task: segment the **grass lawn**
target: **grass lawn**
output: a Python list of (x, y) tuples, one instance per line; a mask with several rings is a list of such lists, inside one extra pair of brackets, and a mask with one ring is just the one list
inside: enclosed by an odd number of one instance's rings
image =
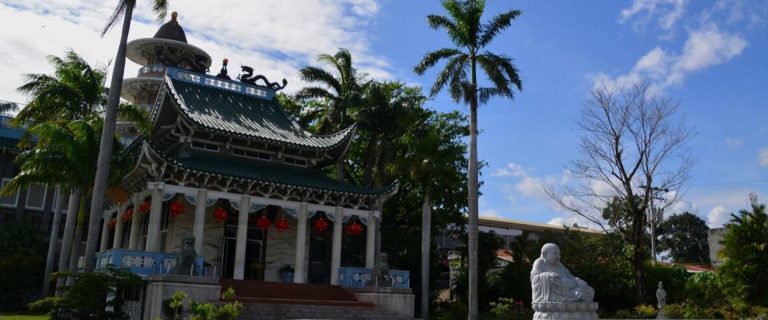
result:
[(49, 318), (45, 315), (23, 315), (5, 314), (1, 314), (0, 316), (0, 320), (46, 320)]

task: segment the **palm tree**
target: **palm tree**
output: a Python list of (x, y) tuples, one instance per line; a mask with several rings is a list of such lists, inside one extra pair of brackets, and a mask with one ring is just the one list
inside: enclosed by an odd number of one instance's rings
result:
[[(479, 316), (477, 297), (478, 271), (477, 267), (478, 219), (478, 170), (477, 147), (477, 109), (479, 104), (485, 104), (492, 96), (514, 97), (513, 86), (522, 91), (522, 83), (518, 75), (518, 71), (511, 58), (502, 54), (497, 54), (484, 50), (500, 32), (509, 27), (514, 19), (521, 14), (519, 10), (512, 10), (499, 14), (486, 23), (480, 22), (485, 6), (485, 0), (443, 0), (442, 5), (448, 12), (448, 16), (432, 15), (427, 16), (428, 24), (434, 29), (444, 29), (456, 47), (439, 49), (426, 54), (414, 70), (417, 74), (422, 75), (441, 60), (448, 60), (444, 68), (439, 72), (430, 93), (433, 97), (447, 85), (449, 93), (455, 102), (462, 101), (470, 106), (470, 152), (468, 185), (469, 215), (468, 241), (469, 259), (469, 320), (476, 320)], [(484, 72), (491, 87), (478, 87), (478, 67)]]
[(100, 112), (106, 102), (106, 93), (104, 83), (107, 72), (105, 66), (93, 67), (74, 51), (66, 51), (65, 57), (48, 56), (48, 60), (54, 68), (54, 74), (25, 74), (26, 82), (18, 88), (19, 92), (27, 95), (31, 98), (27, 105), (15, 116), (14, 123), (18, 125), (31, 125), (52, 120), (69, 121), (82, 118)]
[(417, 182), (422, 189), (423, 200), (422, 205), (422, 234), (421, 289), (421, 319), (428, 319), (429, 301), (430, 259), (431, 239), (431, 219), (434, 200), (432, 196), (434, 190), (457, 190), (464, 181), (454, 173), (455, 164), (464, 162), (466, 150), (465, 145), (455, 140), (466, 136), (466, 128), (460, 124), (461, 119), (452, 114), (436, 114), (432, 111), (421, 112), (428, 117), (423, 123), (413, 128), (403, 139), (407, 148), (406, 154), (401, 158), (404, 162), (400, 171), (408, 172), (412, 180)]
[(318, 62), (333, 65), (333, 73), (322, 68), (310, 66), (305, 67), (299, 71), (299, 77), (305, 81), (319, 84), (319, 86), (305, 87), (295, 95), (300, 99), (309, 99), (320, 100), (324, 102), (324, 112), (317, 124), (317, 132), (321, 134), (330, 134), (350, 124), (350, 120), (347, 116), (350, 109), (356, 107), (361, 103), (363, 90), (360, 82), (364, 80), (362, 76), (358, 75), (357, 71), (353, 64), (350, 52), (342, 47), (335, 55), (324, 54), (318, 55)]
[[(86, 211), (87, 194), (92, 188), (95, 172), (102, 123), (100, 119), (94, 117), (89, 120), (75, 120), (68, 123), (54, 122), (46, 122), (35, 125), (28, 130), (28, 134), (32, 135), (37, 139), (35, 148), (23, 152), (16, 157), (15, 161), (20, 171), (0, 192), (4, 194), (15, 192), (35, 184), (57, 185), (60, 190), (72, 190), (71, 200), (67, 218), (60, 262), (60, 270), (66, 269), (73, 270), (76, 265), (76, 259), (79, 255), (78, 246), (72, 244), (72, 239), (82, 239)], [(76, 220), (77, 225), (73, 232), (72, 227)], [(123, 148), (116, 148), (115, 152), (120, 152)]]
[[(124, 73), (126, 56), (127, 39), (130, 27), (135, 0), (118, 0), (118, 5), (108, 22), (102, 34), (104, 34), (123, 16), (122, 32), (115, 61), (104, 118), (104, 123), (102, 131), (95, 177), (85, 253), (85, 271), (92, 271), (95, 266), (95, 255), (99, 233), (99, 219), (103, 211), (104, 204), (110, 167), (110, 162), (112, 157), (117, 116)], [(152, 0), (153, 9), (159, 20), (163, 19), (167, 12), (168, 0)]]
[[(103, 111), (107, 98), (107, 90), (104, 85), (107, 72), (105, 66), (93, 67), (75, 52), (70, 50), (63, 57), (49, 56), (48, 60), (54, 67), (54, 74), (25, 74), (26, 82), (17, 89), (21, 92), (30, 96), (30, 100), (13, 119), (13, 124), (20, 126), (34, 127), (39, 124), (62, 125), (75, 120), (87, 119), (91, 121), (100, 116)], [(69, 261), (78, 258), (77, 246), (72, 246), (74, 235), (82, 233), (82, 224), (76, 232), (76, 214), (81, 193), (79, 187), (73, 188), (67, 186), (68, 182), (57, 175), (45, 175), (39, 176), (31, 175), (18, 180), (19, 188), (25, 188), (33, 184), (49, 184), (56, 185), (59, 198), (55, 207), (53, 221), (56, 226), (60, 220), (66, 192), (71, 189), (70, 199), (73, 206), (69, 209), (63, 235), (59, 270), (69, 269)], [(139, 106), (121, 103), (118, 117), (124, 120), (136, 122), (143, 132), (148, 132), (148, 118), (145, 111)], [(48, 278), (53, 269), (53, 264), (58, 236), (58, 228), (54, 227), (51, 231), (43, 291), (47, 294), (49, 285)], [(21, 143), (30, 148), (35, 131), (27, 131)], [(15, 103), (5, 103), (2, 107), (17, 108)], [(20, 168), (24, 166), (24, 160), (21, 158), (16, 161)]]

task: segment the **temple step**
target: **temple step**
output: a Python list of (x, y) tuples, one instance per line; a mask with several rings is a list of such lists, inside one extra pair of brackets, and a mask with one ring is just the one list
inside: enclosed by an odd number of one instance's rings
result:
[(412, 320), (412, 318), (404, 317), (393, 312), (379, 309), (372, 307), (350, 306), (312, 305), (280, 304), (268, 304), (245, 302), (242, 313), (238, 319), (247, 320), (274, 320), (297, 319), (307, 320), (308, 319), (319, 319), (358, 320), (362, 319), (369, 320)]
[(231, 286), (235, 291), (236, 299), (242, 303), (244, 307), (239, 319), (256, 320), (309, 319), (358, 319), (381, 320), (401, 320), (408, 319), (393, 312), (379, 309), (373, 303), (358, 301), (353, 294), (338, 286), (315, 284), (300, 284), (241, 280), (221, 279), (222, 292)]

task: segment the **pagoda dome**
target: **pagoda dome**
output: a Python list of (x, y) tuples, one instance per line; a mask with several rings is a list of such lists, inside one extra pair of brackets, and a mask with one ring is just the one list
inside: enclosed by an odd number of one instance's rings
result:
[(155, 39), (159, 38), (178, 41), (182, 42), (187, 43), (186, 35), (183, 29), (179, 24), (177, 20), (178, 12), (172, 12), (171, 16), (171, 20), (161, 26), (154, 36)]

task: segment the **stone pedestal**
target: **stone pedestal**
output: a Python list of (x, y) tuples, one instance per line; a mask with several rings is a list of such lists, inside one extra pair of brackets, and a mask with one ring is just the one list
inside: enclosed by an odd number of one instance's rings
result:
[(533, 319), (536, 320), (597, 320), (598, 318), (597, 314), (598, 304), (597, 302), (540, 302), (538, 303), (533, 303), (532, 307), (535, 312)]
[(177, 291), (182, 291), (186, 293), (190, 299), (200, 303), (207, 302), (214, 302), (219, 300), (221, 289), (218, 277), (204, 277), (180, 275), (153, 275), (147, 277), (146, 297), (144, 307), (144, 315), (143, 319), (153, 319), (164, 316), (162, 312), (162, 304), (163, 300), (168, 299)]
[(415, 297), (410, 288), (405, 289), (388, 287), (365, 287), (367, 288), (347, 289), (347, 290), (353, 293), (358, 301), (373, 303), (377, 309), (381, 309), (395, 312), (399, 315), (412, 319), (415, 317), (413, 313)]

